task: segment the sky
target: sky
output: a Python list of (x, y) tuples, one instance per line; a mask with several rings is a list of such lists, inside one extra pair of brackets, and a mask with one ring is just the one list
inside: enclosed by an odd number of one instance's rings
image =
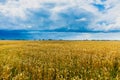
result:
[(94, 39), (98, 39), (103, 40), (101, 39), (116, 40), (120, 40), (120, 35), (119, 37), (120, 31), (120, 9), (119, 11), (120, 5), (120, 0), (0, 0), (0, 38), (15, 39), (19, 39), (17, 38), (24, 39), (43, 39), (41, 38), (47, 39), (51, 38), (52, 39), (62, 39), (69, 40)]

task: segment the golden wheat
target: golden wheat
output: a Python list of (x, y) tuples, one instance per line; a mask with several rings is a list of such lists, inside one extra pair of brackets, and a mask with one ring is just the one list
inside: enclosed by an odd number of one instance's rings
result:
[(114, 80), (120, 80), (120, 42), (118, 41), (0, 41), (0, 80)]

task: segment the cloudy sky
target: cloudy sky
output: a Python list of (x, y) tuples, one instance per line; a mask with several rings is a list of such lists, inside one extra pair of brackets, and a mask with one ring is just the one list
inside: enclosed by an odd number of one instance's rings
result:
[[(27, 30), (26, 35), (27, 33), (27, 37), (33, 37), (39, 39), (39, 37), (45, 38), (47, 37), (55, 39), (78, 39), (76, 40), (83, 39), (118, 39), (116, 40), (120, 39), (120, 13), (120, 0), (0, 0), (0, 37), (4, 34), (5, 36), (14, 37), (19, 33), (21, 35), (25, 34), (25, 32), (20, 30)], [(5, 31), (1, 31), (4, 30), (9, 30), (9, 32)], [(17, 33), (14, 31), (12, 30), (18, 30)], [(42, 35), (38, 35), (40, 34), (41, 31), (42, 33)], [(9, 33), (11, 35), (5, 35)], [(49, 36), (45, 36), (48, 35), (49, 33)]]

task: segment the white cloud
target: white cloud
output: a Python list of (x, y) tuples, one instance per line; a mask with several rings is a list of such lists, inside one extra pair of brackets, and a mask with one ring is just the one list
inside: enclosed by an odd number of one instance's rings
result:
[(88, 33), (79, 33), (81, 34), (76, 34), (73, 36), (67, 38), (67, 39), (72, 40), (85, 40), (89, 39), (89, 41), (92, 37), (92, 35)]
[[(0, 12), (1, 12), (6, 15), (9, 16), (7, 15), (14, 17), (14, 16), (17, 17), (25, 18), (27, 10), (30, 9), (38, 9), (42, 7), (43, 7), (45, 6), (41, 4), (48, 3), (54, 3), (57, 5), (52, 9), (53, 13), (54, 11), (57, 12), (62, 11), (62, 10), (67, 8), (70, 7), (79, 6), (77, 7), (82, 8), (88, 11), (95, 12), (95, 8), (92, 6), (88, 4), (90, 3), (86, 0), (82, 1), (84, 0), (79, 0), (73, 1), (75, 0), (68, 0), (70, 1), (66, 0), (59, 0), (61, 1), (55, 0), (29, 0), (31, 1), (27, 0), (7, 0), (5, 4), (0, 4)], [(62, 4), (64, 5), (61, 5)]]
[[(19, 18), (23, 20), (27, 20), (29, 18), (29, 14), (33, 14), (32, 13), (28, 11), (31, 10), (38, 10), (42, 8), (46, 8), (45, 7), (44, 3), (55, 3), (55, 6), (54, 7), (49, 9), (51, 13), (51, 19), (55, 21), (56, 20), (59, 18), (57, 14), (60, 12), (65, 11), (66, 9), (74, 7), (77, 8), (78, 11), (82, 9), (86, 10), (86, 11), (91, 13), (96, 16), (96, 19), (89, 25), (90, 29), (97, 30), (103, 30), (107, 31), (116, 29), (120, 29), (120, 10), (119, 12), (120, 4), (120, 0), (107, 0), (103, 2), (100, 0), (58, 0), (60, 1), (56, 0), (5, 0), (7, 1), (4, 4), (0, 4), (0, 14), (1, 12), (4, 16), (11, 17), (9, 18), (14, 19)], [(96, 7), (91, 4), (97, 4), (104, 5), (105, 9), (104, 12), (99, 11)], [(86, 21), (85, 17), (77, 20), (75, 21)], [(106, 23), (98, 24), (98, 22), (100, 22), (103, 21), (107, 22), (107, 25)], [(76, 10), (75, 13), (77, 12)]]
[[(95, 25), (91, 25), (95, 27), (93, 28), (96, 30), (105, 30), (106, 31), (113, 30), (117, 29), (115, 30), (120, 29), (120, 13), (119, 9), (120, 5), (120, 1), (118, 0), (113, 0), (115, 1), (111, 0), (107, 0), (104, 4), (106, 7), (106, 9), (104, 13), (102, 13), (98, 12), (101, 13), (97, 16), (99, 16), (98, 20), (97, 18), (94, 24)], [(104, 24), (98, 24), (96, 23), (101, 21), (103, 21), (107, 22), (107, 24), (103, 23)]]
[(87, 21), (87, 19), (85, 18), (79, 18), (81, 19), (77, 19), (75, 20), (79, 22), (83, 21)]
[(12, 0), (7, 0), (5, 4), (0, 4), (0, 12), (6, 16), (10, 17), (14, 17), (12, 18), (16, 17), (24, 19), (28, 18), (27, 17), (28, 9), (36, 9), (40, 8), (40, 1), (38, 0), (30, 0), (32, 1), (26, 0), (18, 0), (20, 1)]
[(120, 40), (120, 37), (118, 37), (120, 34), (120, 33), (75, 33), (77, 34), (72, 33), (75, 34), (71, 36), (71, 35), (68, 37), (65, 38), (68, 40)]

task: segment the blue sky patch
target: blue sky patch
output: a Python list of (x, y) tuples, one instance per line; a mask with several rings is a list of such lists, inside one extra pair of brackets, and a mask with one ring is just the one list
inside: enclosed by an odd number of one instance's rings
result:
[(102, 4), (92, 4), (100, 11), (104, 11), (105, 10), (105, 6)]

